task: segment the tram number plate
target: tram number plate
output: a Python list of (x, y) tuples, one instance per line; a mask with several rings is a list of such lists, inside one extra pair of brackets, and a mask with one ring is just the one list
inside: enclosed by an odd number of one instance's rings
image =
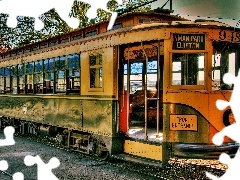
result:
[(186, 130), (197, 131), (197, 116), (195, 115), (170, 115), (170, 130)]

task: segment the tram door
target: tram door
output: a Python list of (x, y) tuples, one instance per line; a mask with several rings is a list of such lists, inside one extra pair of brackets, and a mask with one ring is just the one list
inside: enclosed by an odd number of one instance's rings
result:
[(160, 77), (161, 74), (160, 71), (162, 68), (162, 63), (160, 63), (160, 56), (158, 55), (159, 43), (155, 42), (151, 43), (146, 43), (132, 44), (121, 48), (120, 53), (122, 55), (121, 60), (121, 64), (122, 78), (121, 83), (122, 85), (120, 95), (120, 129), (133, 138), (139, 139), (150, 140), (156, 140), (160, 133), (162, 129), (163, 124), (162, 123), (162, 81)]

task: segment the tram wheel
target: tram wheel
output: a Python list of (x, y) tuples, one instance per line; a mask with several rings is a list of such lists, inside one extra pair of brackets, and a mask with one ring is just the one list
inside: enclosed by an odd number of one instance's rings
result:
[(98, 158), (103, 161), (105, 161), (109, 159), (110, 157), (109, 151), (101, 151), (99, 155), (98, 153)]

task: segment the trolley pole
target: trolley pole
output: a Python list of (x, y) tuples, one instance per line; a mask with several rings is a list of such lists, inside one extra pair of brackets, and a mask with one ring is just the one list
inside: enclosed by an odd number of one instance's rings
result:
[(170, 0), (170, 10), (172, 10), (172, 0)]

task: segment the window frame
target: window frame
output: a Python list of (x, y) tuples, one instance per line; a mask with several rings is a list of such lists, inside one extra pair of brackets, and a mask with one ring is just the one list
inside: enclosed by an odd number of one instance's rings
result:
[[(11, 70), (11, 66), (7, 66), (5, 67), (4, 68), (4, 78), (5, 76), (4, 83), (4, 88), (5, 94), (12, 94), (12, 80), (11, 76), (12, 78)], [(6, 69), (8, 69), (9, 73), (9, 75), (7, 75)], [(9, 84), (7, 84), (7, 78), (9, 78)]]
[(2, 74), (0, 74), (0, 78), (2, 78), (2, 81), (0, 83), (2, 82), (2, 85), (1, 86), (3, 87), (2, 90), (0, 88), (0, 94), (5, 94), (5, 67), (1, 67), (0, 69), (3, 69), (1, 70)]
[[(44, 77), (43, 70), (44, 64), (43, 60), (36, 60), (38, 61), (34, 61), (34, 71), (33, 75), (34, 85), (34, 94), (43, 94), (43, 90), (44, 90), (43, 86), (44, 82)], [(40, 81), (40, 83), (36, 81), (36, 77), (39, 75), (43, 76), (42, 77), (42, 84)], [(36, 64), (38, 63), (41, 62), (41, 67), (39, 72), (39, 67), (38, 69)]]
[[(169, 73), (169, 81), (170, 89), (181, 90), (206, 90), (207, 88), (207, 80), (206, 71), (207, 67), (208, 53), (206, 50), (198, 50), (184, 51), (174, 50), (176, 51), (172, 51), (169, 53), (170, 59), (169, 66), (170, 64)], [(174, 85), (172, 84), (173, 76), (172, 78), (173, 70), (173, 54), (199, 54), (202, 53), (204, 54), (204, 85)]]
[[(66, 69), (66, 76), (67, 80), (66, 81), (67, 85), (66, 86), (67, 90), (67, 94), (72, 94), (72, 93), (76, 94), (80, 94), (81, 88), (81, 60), (80, 54), (76, 53), (74, 54), (70, 54), (65, 57), (67, 57), (66, 60), (67, 64)], [(73, 55), (78, 55), (78, 67), (70, 67), (69, 64), (69, 57), (71, 56), (75, 56)], [(79, 81), (75, 81), (74, 80), (75, 76), (70, 76), (70, 71), (75, 71), (75, 70), (79, 72)], [(78, 82), (79, 84), (79, 88), (74, 88), (75, 86), (73, 84), (75, 83), (73, 82)], [(72, 82), (73, 88), (71, 88), (71, 84)], [(77, 76), (76, 78), (78, 78)]]
[[(55, 92), (55, 59), (53, 56), (52, 58), (48, 58), (43, 60), (43, 94), (54, 94)], [(46, 77), (46, 73), (49, 74), (53, 73), (53, 80), (48, 81), (51, 83), (49, 83), (50, 87), (49, 85), (51, 91), (50, 92), (46, 91), (48, 90), (47, 88)], [(46, 69), (45, 67), (45, 63), (46, 59), (48, 62), (48, 68)], [(53, 61), (52, 66), (49, 65), (49, 61), (52, 59)], [(52, 91), (51, 89), (52, 86)]]
[[(55, 89), (54, 93), (67, 93), (67, 84), (66, 69), (66, 63), (67, 65), (66, 61), (67, 61), (66, 55), (62, 55), (64, 56), (59, 56), (54, 58), (54, 85)], [(65, 90), (62, 91), (58, 89), (58, 82), (59, 76), (59, 72), (62, 72), (63, 70), (63, 79), (65, 83), (66, 84), (62, 84), (60, 85), (65, 85)], [(61, 61), (63, 61), (59, 59), (63, 57), (64, 57), (64, 66), (62, 67), (60, 67), (61, 62), (60, 64)], [(59, 62), (59, 67), (58, 67), (57, 63)]]
[[(103, 65), (104, 63), (104, 57), (103, 52), (98, 52), (100, 53), (89, 54), (88, 59), (89, 57), (89, 62), (88, 60), (89, 66), (89, 92), (103, 92), (104, 82), (104, 69), (103, 71), (104, 67)], [(101, 87), (91, 87), (91, 69), (99, 69), (101, 68), (102, 70), (102, 74)], [(100, 64), (92, 65), (91, 64), (91, 57), (93, 56), (97, 56), (100, 55), (102, 56), (101, 65)]]
[[(72, 54), (64, 55), (62, 56), (43, 59), (29, 62), (25, 62), (17, 64), (11, 66), (1, 67), (1, 74), (0, 72), (1, 84), (2, 90), (0, 90), (0, 94), (50, 94), (63, 93), (68, 94), (72, 93), (80, 95), (81, 83), (81, 53), (74, 53)], [(58, 91), (56, 87), (57, 83), (57, 76), (60, 71), (64, 71), (65, 87), (65, 91)], [(64, 56), (64, 66), (60, 64), (59, 68), (57, 68), (56, 59)], [(42, 84), (40, 80), (40, 91), (37, 90), (36, 77), (38, 74), (42, 80)], [(72, 65), (69, 64), (68, 56), (76, 56), (77, 60), (74, 61)], [(46, 80), (47, 74), (51, 78), (49, 81), (49, 89), (46, 89)], [(71, 90), (68, 89), (68, 83), (73, 81)], [(32, 84), (31, 92), (27, 88), (28, 84)], [(38, 62), (41, 62), (41, 67), (37, 67)], [(13, 78), (16, 83), (13, 86)], [(28, 82), (28, 78), (32, 78), (32, 80)], [(78, 79), (75, 82), (74, 78)], [(76, 86), (73, 84), (76, 82)], [(13, 92), (13, 87), (15, 88)], [(69, 79), (72, 78), (72, 81)]]
[[(18, 72), (18, 65), (12, 65), (11, 68), (11, 94), (19, 94), (19, 87), (18, 89), (19, 85)], [(14, 84), (14, 77), (16, 81), (16, 82), (15, 86), (14, 86), (13, 82)], [(14, 68), (16, 68), (16, 72), (14, 74)], [(15, 87), (15, 91), (14, 90)]]
[[(28, 94), (34, 94), (34, 82), (35, 84), (34, 79), (34, 70), (35, 72), (34, 66), (34, 62), (29, 62), (25, 63), (25, 93)], [(30, 64), (32, 64), (33, 67), (31, 72), (28, 72), (28, 67), (26, 67)], [(27, 83), (30, 81), (28, 81), (30, 77), (32, 78), (32, 82), (30, 83)], [(30, 88), (31, 87), (33, 88), (28, 89), (28, 84), (30, 84)]]
[[(26, 70), (25, 63), (21, 63), (23, 64), (18, 64), (18, 76), (17, 74), (18, 80), (18, 94), (26, 94), (26, 79), (25, 75), (26, 77), (25, 72)], [(23, 81), (23, 89), (20, 88), (20, 75), (22, 77)], [(23, 69), (23, 73), (21, 70), (21, 72), (19, 71), (20, 67), (24, 67), (20, 69)]]

